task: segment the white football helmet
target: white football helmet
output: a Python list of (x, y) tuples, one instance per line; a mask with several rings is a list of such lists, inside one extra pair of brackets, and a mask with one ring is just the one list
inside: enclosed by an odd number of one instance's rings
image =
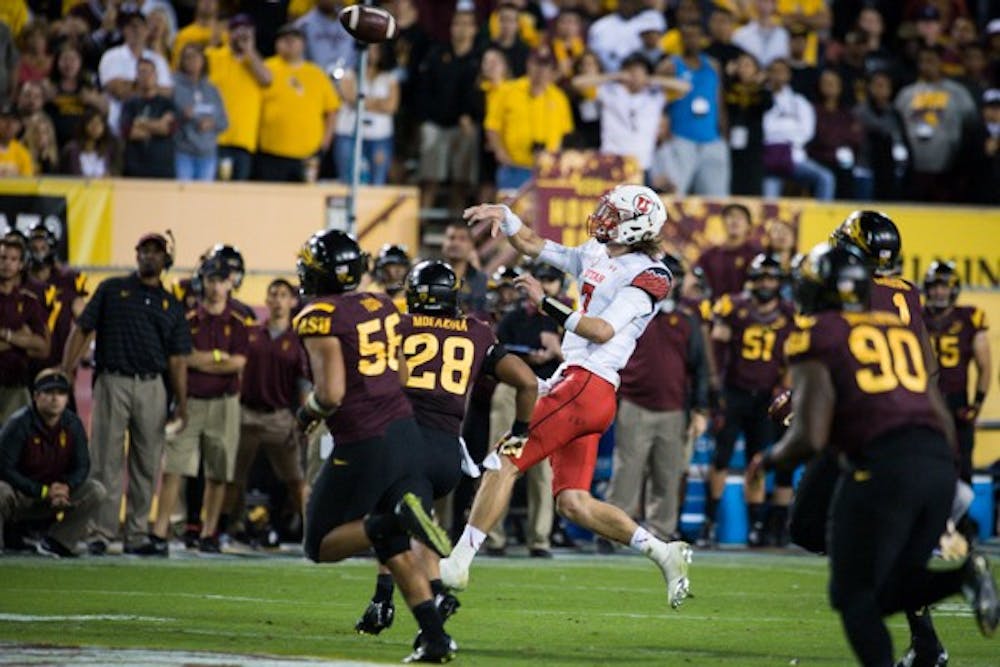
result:
[(617, 186), (602, 196), (595, 211), (588, 219), (589, 233), (601, 243), (614, 243), (629, 245), (654, 239), (658, 236), (666, 219), (666, 209), (658, 195), (651, 189), (642, 185), (627, 184)]

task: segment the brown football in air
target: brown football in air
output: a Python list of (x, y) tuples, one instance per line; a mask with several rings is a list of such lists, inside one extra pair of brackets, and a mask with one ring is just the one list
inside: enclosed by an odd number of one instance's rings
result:
[(768, 413), (771, 419), (776, 423), (783, 426), (787, 426), (791, 423), (792, 415), (792, 393), (790, 389), (785, 389), (773, 399), (768, 409)]
[(397, 24), (391, 13), (384, 9), (362, 5), (353, 5), (342, 9), (339, 15), (340, 21), (350, 35), (360, 42), (369, 43), (380, 43), (394, 38), (397, 34)]

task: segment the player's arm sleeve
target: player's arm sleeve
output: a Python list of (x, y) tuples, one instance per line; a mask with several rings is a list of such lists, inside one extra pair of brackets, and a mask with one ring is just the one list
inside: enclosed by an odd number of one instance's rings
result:
[(647, 316), (653, 312), (654, 305), (645, 291), (637, 287), (626, 286), (618, 294), (614, 301), (598, 314), (594, 316), (607, 322), (613, 329), (616, 334), (636, 318)]
[(578, 277), (582, 271), (582, 256), (584, 246), (572, 247), (565, 246), (550, 240), (545, 240), (542, 250), (538, 257), (539, 260), (554, 267)]
[(691, 408), (698, 410), (704, 410), (708, 408), (708, 396), (710, 372), (704, 339), (702, 335), (700, 323), (697, 317), (690, 316), (691, 335), (688, 342), (687, 359), (687, 364), (691, 378)]

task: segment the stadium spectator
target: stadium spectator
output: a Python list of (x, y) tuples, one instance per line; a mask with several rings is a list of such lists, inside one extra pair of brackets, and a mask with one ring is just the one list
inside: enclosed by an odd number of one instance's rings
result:
[(476, 24), (474, 11), (455, 11), (451, 22), (449, 43), (435, 45), (420, 64), (416, 78), (417, 90), (416, 112), (421, 119), (419, 177), (422, 194), (422, 207), (434, 206), (439, 186), (450, 179), (453, 187), (452, 209), (464, 203), (466, 188), (477, 181), (476, 153), (479, 134), (473, 122), (469, 106), (478, 67), (479, 57), (475, 49)]
[(819, 97), (814, 109), (816, 120), (816, 129), (814, 137), (807, 147), (809, 157), (834, 174), (836, 181), (835, 196), (840, 199), (855, 199), (854, 172), (862, 148), (864, 136), (861, 124), (849, 108), (842, 106), (842, 81), (834, 69), (825, 69), (821, 74), (819, 84)]
[(31, 404), (15, 412), (0, 432), (0, 553), (4, 547), (3, 530), (22, 522), (46, 521), (45, 533), (35, 547), (40, 554), (56, 557), (76, 557), (76, 544), (85, 537), (88, 522), (92, 519), (105, 495), (105, 488), (96, 480), (91, 478), (87, 436), (83, 423), (73, 410), (67, 409), (71, 390), (69, 378), (58, 370), (42, 370), (33, 381)]
[[(622, 61), (629, 55), (642, 48), (638, 29), (647, 18), (637, 20), (642, 14), (653, 10), (642, 11), (642, 3), (638, 0), (619, 0), (616, 11), (609, 13), (592, 23), (588, 31), (587, 41), (589, 49), (595, 52), (600, 59), (604, 70), (611, 72), (617, 71)], [(665, 31), (666, 23), (660, 14), (661, 32)]]
[(768, 67), (768, 78), (774, 101), (773, 105), (763, 116), (765, 180), (763, 192), (765, 197), (774, 198), (781, 195), (784, 179), (788, 179), (812, 189), (817, 200), (826, 201), (834, 197), (835, 179), (830, 171), (808, 158), (805, 147), (815, 136), (815, 112), (807, 99), (791, 90), (790, 83), (791, 71), (786, 61), (779, 58)]
[(178, 31), (173, 41), (170, 60), (172, 67), (176, 70), (182, 67), (182, 55), (186, 46), (193, 45), (203, 49), (210, 46), (216, 46), (228, 39), (223, 22), (219, 19), (219, 0), (197, 0), (195, 4), (193, 21)]
[(495, 35), (491, 35), (492, 39), (490, 46), (498, 49), (504, 54), (510, 67), (512, 77), (517, 78), (523, 76), (526, 72), (527, 62), (530, 52), (529, 46), (521, 39), (519, 29), (519, 21), (520, 11), (516, 5), (510, 2), (502, 2), (498, 7), (495, 13), (498, 28)]
[[(517, 293), (518, 297), (513, 309), (501, 318), (497, 327), (497, 337), (509, 352), (516, 354), (532, 369), (538, 378), (546, 380), (554, 374), (562, 359), (559, 327), (553, 319)], [(554, 518), (554, 505), (551, 491), (553, 474), (550, 462), (545, 460), (525, 472), (527, 507), (527, 521), (525, 529), (525, 540), (531, 557), (544, 558), (551, 557), (550, 535)], [(508, 430), (515, 416), (516, 402), (516, 390), (509, 385), (498, 383), (491, 399), (489, 443), (497, 442)], [(537, 263), (532, 266), (531, 273), (541, 284), (546, 294), (554, 298), (561, 298), (566, 274), (545, 264)], [(489, 554), (504, 555), (507, 538), (504, 523), (506, 516), (505, 511), (489, 534), (486, 546)]]
[(906, 146), (900, 118), (893, 106), (892, 100), (893, 86), (891, 77), (887, 72), (877, 71), (869, 77), (866, 100), (855, 108), (854, 114), (861, 123), (864, 136), (859, 163), (861, 170), (860, 177), (855, 180), (856, 189), (855, 196), (860, 200), (898, 200), (902, 195), (903, 176), (909, 152)]
[(756, 10), (756, 17), (745, 25), (737, 29), (733, 35), (733, 43), (754, 56), (763, 67), (768, 67), (773, 60), (788, 58), (789, 54), (789, 35), (787, 29), (775, 20), (776, 0), (755, 0), (754, 6)]
[[(145, 234), (136, 245), (137, 272), (103, 280), (79, 317), (67, 342), (62, 368), (71, 378), (96, 335), (96, 343), (93, 397), (91, 461), (93, 474), (108, 493), (92, 523), (89, 548), (93, 555), (105, 554), (109, 542), (121, 534), (119, 515), (123, 491), (127, 494), (124, 533), (124, 552), (142, 556), (158, 555), (162, 552), (148, 534), (149, 513), (163, 449), (168, 415), (167, 386), (164, 375), (168, 375), (172, 399), (171, 429), (183, 429), (187, 416), (186, 356), (191, 352), (190, 334), (181, 305), (159, 281), (162, 273), (172, 262), (167, 239), (159, 234)], [(125, 492), (122, 473), (126, 431), (129, 435), (127, 455), (129, 481)]]
[(518, 12), (517, 19), (517, 36), (529, 49), (538, 47), (543, 41), (539, 33), (540, 29), (544, 29), (546, 19), (537, 2), (526, 0), (502, 0), (495, 10), (491, 12), (487, 21), (487, 28), (488, 38), (492, 41), (497, 41), (498, 37), (502, 31), (500, 12), (500, 5), (509, 4)]
[[(600, 145), (601, 126), (600, 122), (601, 110), (597, 95), (597, 86), (584, 89), (577, 89), (569, 86), (567, 92), (571, 104), (574, 130), (566, 136), (563, 143), (566, 148), (587, 149), (597, 149)], [(577, 59), (573, 75), (593, 77), (600, 76), (603, 72), (600, 60), (594, 52), (587, 50)]]
[(173, 178), (175, 174), (175, 154), (172, 136), (176, 129), (176, 108), (172, 100), (160, 93), (155, 64), (148, 59), (140, 59), (137, 65), (136, 94), (125, 102), (120, 116), (121, 134), (125, 139), (123, 172), (125, 176), (152, 178)]
[(315, 64), (304, 59), (304, 36), (300, 28), (289, 24), (279, 29), (276, 44), (277, 55), (267, 59), (263, 65), (273, 74), (272, 83), (263, 90), (258, 153), (255, 162), (257, 180), (297, 182), (306, 181), (313, 169), (307, 169), (307, 163), (318, 162), (318, 154), (326, 152), (332, 144), (337, 110), (340, 105), (340, 100), (324, 71)]
[(171, 62), (172, 58), (171, 46), (174, 40), (174, 36), (171, 31), (166, 13), (162, 8), (157, 8), (156, 10), (147, 14), (147, 21), (149, 29), (146, 44), (147, 48), (163, 57), (167, 62)]
[(83, 69), (83, 57), (79, 47), (71, 43), (66, 43), (59, 49), (51, 78), (51, 92), (44, 108), (54, 124), (58, 146), (63, 147), (76, 136), (80, 122), (88, 109), (96, 109), (106, 114), (108, 110), (108, 100), (98, 89), (93, 73)]
[(646, 12), (637, 17), (638, 28), (641, 46), (637, 53), (641, 54), (651, 65), (655, 69), (667, 55), (674, 55), (664, 49), (663, 44), (665, 38), (664, 29), (665, 25), (660, 14), (653, 12)]
[(120, 117), (123, 105), (138, 90), (137, 77), (137, 66), (141, 59), (149, 60), (155, 67), (155, 82), (161, 94), (168, 94), (173, 82), (170, 67), (165, 59), (145, 46), (148, 33), (148, 27), (145, 16), (140, 13), (122, 13), (121, 21), (124, 44), (106, 50), (101, 57), (98, 69), (99, 77), (102, 88), (110, 97), (108, 116), (109, 126), (115, 134), (125, 137), (121, 132)]
[(173, 103), (180, 118), (174, 135), (175, 175), (180, 180), (215, 181), (217, 169), (217, 137), (228, 128), (228, 119), (224, 105), (218, 90), (207, 78), (205, 54), (200, 47), (192, 43), (182, 48), (180, 67), (175, 76)]
[(584, 22), (579, 10), (572, 8), (562, 9), (553, 23), (552, 34), (549, 44), (557, 63), (560, 80), (571, 78), (575, 73), (576, 66), (579, 60), (587, 50), (586, 35), (584, 29)]
[[(374, 185), (386, 185), (393, 154), (393, 118), (399, 109), (400, 94), (398, 81), (395, 75), (394, 49), (384, 44), (373, 44), (368, 47), (365, 78), (362, 84), (365, 112), (362, 124), (362, 162), (367, 165), (367, 177), (363, 182)], [(356, 120), (355, 107), (357, 95), (357, 83), (353, 71), (347, 70), (337, 89), (344, 103), (338, 111), (334, 144), (334, 156), (339, 180), (349, 183), (352, 179), (355, 124)]]
[(0, 177), (29, 177), (35, 175), (35, 169), (32, 157), (28, 150), (16, 137), (20, 134), (21, 126), (20, 118), (15, 109), (10, 106), (0, 107)]
[(396, 114), (394, 131), (395, 145), (394, 149), (395, 163), (390, 179), (393, 183), (406, 181), (419, 162), (420, 133), (419, 102), (421, 81), (417, 74), (419, 68), (431, 46), (430, 37), (420, 22), (420, 15), (413, 0), (393, 0), (387, 7), (396, 17), (398, 36), (390, 43), (394, 47), (397, 64), (396, 74), (400, 87), (400, 112)]
[(72, 25), (71, 31), (85, 38), (88, 45), (86, 51), (95, 55), (94, 62), (87, 60), (89, 66), (96, 66), (101, 54), (113, 46), (121, 43), (123, 35), (120, 27), (127, 14), (131, 13), (132, 7), (127, 7), (120, 11), (117, 3), (107, 1), (81, 2), (69, 8), (66, 14), (66, 22)]
[(729, 190), (734, 195), (760, 196), (763, 184), (763, 115), (773, 104), (773, 95), (764, 85), (765, 76), (753, 56), (747, 53), (742, 53), (735, 58), (732, 75), (725, 88), (724, 99), (729, 127), (729, 147), (731, 166)]
[(248, 334), (244, 318), (228, 304), (233, 282), (229, 267), (219, 258), (213, 257), (202, 263), (198, 271), (205, 292), (199, 306), (185, 315), (190, 328), (193, 348), (187, 359), (188, 421), (183, 431), (167, 441), (156, 522), (151, 540), (166, 556), (171, 535), (170, 517), (178, 497), (182, 477), (197, 477), (200, 467), (204, 467), (205, 482), (203, 504), (203, 519), (198, 548), (201, 553), (220, 553), (218, 525), (226, 494), (226, 486), (233, 481), (239, 444), (240, 422), (240, 375), (247, 362)]
[(736, 26), (735, 18), (730, 10), (720, 6), (716, 6), (709, 16), (708, 29), (710, 41), (704, 50), (705, 55), (713, 59), (719, 64), (720, 70), (728, 76), (732, 76), (730, 65), (738, 56), (744, 53), (743, 49), (733, 43), (732, 39)]
[(986, 90), (992, 86), (993, 76), (990, 70), (984, 46), (978, 42), (962, 48), (962, 58), (964, 73), (958, 80), (968, 91), (973, 100), (980, 100)]
[(593, 76), (581, 75), (573, 78), (572, 85), (580, 95), (597, 86), (596, 100), (601, 110), (600, 125), (601, 137), (600, 152), (634, 158), (644, 173), (651, 167), (659, 126), (659, 120), (666, 101), (665, 91), (683, 94), (690, 89), (690, 83), (663, 76), (653, 76), (652, 64), (642, 55), (637, 53), (626, 58), (618, 72)]
[(49, 50), (48, 31), (49, 25), (43, 20), (36, 20), (28, 24), (18, 37), (20, 55), (17, 71), (17, 82), (19, 86), (26, 82), (36, 82), (41, 83), (47, 81), (53, 66), (53, 57)]
[(921, 46), (940, 48), (945, 45), (945, 25), (938, 5), (927, 3), (918, 9), (914, 17), (916, 32)]
[[(866, 68), (868, 72), (881, 70), (891, 72), (895, 78), (898, 67), (897, 58), (885, 42), (885, 21), (881, 12), (877, 7), (868, 5), (863, 7), (858, 14), (855, 29), (863, 35), (866, 42)], [(846, 34), (843, 40), (847, 40)]]
[(265, 454), (277, 479), (286, 485), (293, 512), (300, 514), (304, 511), (306, 488), (300, 459), (300, 444), (294, 416), (310, 386), (308, 360), (299, 340), (290, 326), (292, 310), (297, 303), (297, 290), (285, 279), (276, 279), (268, 285), (266, 299), (268, 320), (248, 330), (247, 360), (241, 379), (239, 444), (233, 481), (227, 485), (225, 507), (232, 520), (228, 528), (235, 536), (246, 530), (243, 518), (246, 487), (251, 468), (260, 450)]
[(75, 137), (62, 148), (60, 173), (91, 178), (105, 178), (122, 175), (122, 153), (119, 141), (110, 131), (104, 115), (98, 110), (90, 109), (85, 112), (78, 126)]
[(978, 152), (978, 166), (975, 170), (973, 191), (981, 203), (1000, 204), (1000, 189), (994, 186), (1000, 181), (1000, 89), (993, 88), (985, 91), (982, 98), (982, 119), (981, 130), (978, 134), (978, 145), (973, 144)]
[(487, 139), (497, 159), (497, 190), (516, 190), (530, 179), (536, 153), (542, 151), (557, 151), (561, 148), (564, 137), (573, 130), (572, 117), (567, 96), (554, 84), (555, 62), (548, 47), (541, 47), (533, 51), (528, 61), (528, 75), (504, 84), (488, 109), (484, 123)]
[(471, 229), (461, 221), (453, 221), (446, 228), (441, 250), (443, 259), (451, 266), (460, 282), (459, 305), (466, 314), (485, 317), (487, 312), (487, 275), (475, 267), (471, 261), (476, 252)]
[(819, 70), (814, 63), (810, 63), (806, 58), (809, 31), (801, 24), (794, 24), (789, 29), (790, 39), (788, 64), (792, 71), (791, 88), (795, 92), (810, 100), (816, 99), (819, 88)]
[(16, 411), (29, 404), (31, 399), (28, 389), (32, 381), (32, 364), (47, 358), (50, 351), (51, 335), (46, 323), (47, 318), (44, 306), (35, 295), (23, 282), (24, 270), (28, 259), (26, 246), (20, 236), (9, 235), (0, 239), (0, 379), (0, 424), (4, 423)]
[(12, 32), (6, 23), (0, 22), (0, 107), (4, 107), (13, 100), (17, 79), (17, 64), (19, 55)]
[(221, 180), (249, 180), (253, 170), (253, 154), (257, 151), (261, 113), (262, 91), (272, 83), (273, 75), (264, 64), (256, 48), (254, 24), (247, 14), (238, 14), (229, 20), (230, 43), (206, 49), (205, 54), (208, 64), (209, 79), (219, 91), (229, 124), (226, 130), (217, 137), (219, 165), (219, 176)]
[(301, 30), (305, 40), (305, 57), (325, 71), (332, 67), (338, 66), (349, 70), (355, 65), (357, 54), (356, 43), (337, 18), (344, 2), (336, 0), (316, 0), (314, 7), (294, 23)]
[(726, 236), (722, 244), (711, 247), (704, 251), (696, 262), (695, 269), (701, 269), (714, 298), (718, 299), (723, 295), (743, 292), (746, 276), (746, 272), (752, 259), (761, 252), (760, 246), (749, 239), (752, 228), (752, 217), (749, 209), (742, 204), (731, 203), (724, 206), (720, 214), (723, 222)]
[(61, 365), (65, 345), (74, 321), (84, 308), (87, 292), (87, 279), (85, 275), (66, 266), (58, 259), (57, 236), (41, 222), (31, 229), (28, 237), (27, 286), (33, 290), (46, 311), (51, 338), (49, 356), (36, 361), (34, 368), (39, 369), (53, 368)]
[(919, 201), (953, 201), (959, 193), (962, 185), (955, 179), (956, 163), (963, 145), (965, 127), (976, 118), (976, 107), (965, 88), (953, 81), (942, 76), (940, 49), (922, 46), (918, 55), (918, 80), (898, 92), (893, 105), (900, 115), (910, 150), (912, 168), (908, 198)]
[[(792, 329), (794, 312), (793, 304), (780, 301), (780, 291), (783, 274), (780, 259), (763, 253), (754, 258), (748, 269), (749, 295), (723, 295), (715, 304), (711, 340), (725, 347), (726, 353), (720, 356), (720, 372), (722, 376), (724, 422), (716, 438), (716, 447), (709, 476), (709, 488), (706, 497), (706, 519), (698, 542), (705, 546), (713, 546), (716, 509), (725, 489), (729, 465), (737, 437), (743, 432), (748, 460), (773, 441), (773, 426), (767, 412), (774, 392), (781, 382), (784, 340)], [(750, 547), (764, 546), (767, 540), (766, 527), (767, 519), (763, 483), (748, 476), (743, 483), (750, 528), (748, 540)], [(787, 504), (783, 516), (787, 520)]]
[(821, 35), (825, 34), (832, 24), (832, 13), (828, 2), (824, 0), (776, 0), (776, 12), (781, 23), (789, 32), (795, 24), (804, 26), (808, 32), (806, 52), (806, 59), (810, 64), (817, 65), (821, 59), (820, 48)]
[[(852, 107), (865, 99), (867, 78), (875, 63), (868, 58), (868, 44), (863, 34), (856, 31), (849, 31), (844, 38), (844, 49), (836, 70), (842, 80), (842, 104)], [(796, 89), (794, 84), (795, 80), (793, 74), (793, 89), (809, 99), (816, 99), (818, 90), (818, 77), (816, 81), (817, 87), (808, 92)]]
[[(498, 48), (489, 47), (483, 53), (480, 64), (480, 71), (470, 108), (473, 121), (479, 126), (484, 122), (487, 110), (502, 87), (510, 78), (509, 69), (504, 55)], [(479, 199), (485, 201), (494, 199), (496, 191), (495, 186), (496, 178), (497, 160), (488, 141), (479, 141)]]
[[(643, 519), (652, 533), (665, 542), (681, 539), (678, 527), (682, 496), (681, 481), (686, 472), (694, 440), (705, 430), (708, 401), (709, 369), (698, 315), (679, 302), (685, 272), (679, 260), (669, 255), (664, 262), (672, 271), (674, 279), (670, 297), (659, 304), (658, 311), (637, 343), (636, 348), (622, 372), (616, 423), (612, 473), (607, 492), (607, 500), (633, 517)], [(597, 546), (607, 552), (612, 543), (602, 539)]]
[(654, 150), (652, 165), (647, 175), (651, 187), (658, 192), (667, 193), (676, 192), (677, 188), (676, 183), (683, 175), (678, 167), (682, 160), (679, 156), (671, 129), (670, 116), (662, 115), (659, 119), (659, 125), (657, 135), (657, 144)]
[(722, 100), (722, 79), (717, 64), (702, 53), (704, 34), (699, 23), (686, 23), (680, 27), (684, 55), (671, 57), (669, 66), (663, 68), (664, 72), (690, 84), (688, 92), (681, 97), (672, 100), (668, 107), (675, 155), (678, 161), (675, 167), (675, 185), (677, 194), (696, 194), (714, 196), (728, 195), (730, 177), (729, 150), (723, 138), (727, 133), (725, 109), (720, 107)]
[(44, 93), (41, 85), (37, 82), (30, 81), (22, 84), (18, 97), (17, 109), (21, 116), (23, 128), (21, 135), (21, 141), (32, 157), (36, 174), (49, 174), (56, 173), (58, 166), (58, 146), (54, 125), (44, 109)]

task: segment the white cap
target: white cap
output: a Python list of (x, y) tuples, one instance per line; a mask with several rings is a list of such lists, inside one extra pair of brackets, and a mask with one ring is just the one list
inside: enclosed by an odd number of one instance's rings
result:
[(629, 26), (636, 31), (636, 34), (641, 34), (645, 32), (651, 32), (664, 33), (667, 28), (667, 24), (663, 14), (654, 10), (650, 9), (642, 12), (633, 17), (629, 22)]

